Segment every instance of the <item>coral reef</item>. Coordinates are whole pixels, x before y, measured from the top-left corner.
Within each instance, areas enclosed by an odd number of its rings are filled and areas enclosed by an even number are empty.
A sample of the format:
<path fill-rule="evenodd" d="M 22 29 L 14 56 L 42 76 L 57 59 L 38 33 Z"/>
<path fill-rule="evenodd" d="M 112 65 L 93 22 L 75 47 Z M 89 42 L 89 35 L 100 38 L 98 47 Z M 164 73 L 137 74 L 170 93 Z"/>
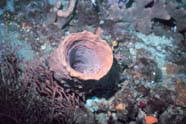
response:
<path fill-rule="evenodd" d="M 38 65 L 34 67 L 29 66 L 29 67 L 27 70 L 26 77 L 29 79 L 26 79 L 26 85 L 32 85 L 41 96 L 41 97 L 48 98 L 52 102 L 50 105 L 51 108 L 53 108 L 52 115 L 53 120 L 52 118 L 53 123 L 72 124 L 76 122 L 80 116 L 83 116 L 79 113 L 85 114 L 85 111 L 83 111 L 83 103 L 79 96 L 72 92 L 68 89 L 64 89 L 63 86 L 57 84 L 57 82 L 53 79 L 53 75 L 46 66 L 42 65 Z"/>
<path fill-rule="evenodd" d="M 143 0 L 141 1 L 135 0 L 130 7 L 123 6 L 121 7 L 117 4 L 116 3 L 112 5 L 109 6 L 109 9 L 105 9 L 108 8 L 108 7 L 101 9 L 100 14 L 104 17 L 100 19 L 105 20 L 110 20 L 116 22 L 122 22 L 126 23 L 126 24 L 125 28 L 130 27 L 130 24 L 132 24 L 133 28 L 137 31 L 142 32 L 147 34 L 151 32 L 152 32 L 155 19 L 156 20 L 160 20 L 158 21 L 165 24 L 171 23 L 169 22 L 173 21 L 171 27 L 176 26 L 176 29 L 181 32 L 184 31 L 185 31 L 185 25 L 186 16 L 185 9 L 183 8 L 178 8 L 178 5 L 175 3 L 170 2 L 166 3 L 165 3 L 160 0 Z M 176 11 L 171 11 L 174 10 Z M 174 21 L 175 19 L 175 23 Z"/>
<path fill-rule="evenodd" d="M 11 12 L 15 12 L 14 2 L 16 1 L 13 0 L 2 0 L 0 3 L 0 15 L 5 14 L 3 13 L 7 11 Z"/>
<path fill-rule="evenodd" d="M 6 0 L 3 0 L 0 2 L 0 6 L 1 8 L 5 6 L 7 1 Z"/>
<path fill-rule="evenodd" d="M 41 124 L 46 123 L 50 120 L 50 116 L 48 113 L 51 109 L 46 107 L 49 105 L 47 105 L 49 101 L 35 97 L 39 94 L 36 93 L 31 89 L 26 90 L 23 86 L 22 83 L 22 76 L 21 78 L 22 73 L 21 69 L 19 65 L 20 61 L 10 47 L 1 43 L 1 49 L 0 53 L 2 53 L 1 57 L 0 66 L 0 89 L 1 87 L 0 96 L 0 121 L 2 124 L 13 123 L 19 124 L 30 123 L 36 123 Z M 36 118 L 40 115 L 40 119 Z"/>
<path fill-rule="evenodd" d="M 110 6 L 109 9 L 104 8 L 101 12 L 104 16 L 103 17 L 104 20 L 111 20 L 115 22 L 121 21 L 126 22 L 133 25 L 133 26 L 136 30 L 144 33 L 148 33 L 151 32 L 152 26 L 152 20 L 156 18 L 160 19 L 169 20 L 171 17 L 166 9 L 164 4 L 161 1 L 157 0 L 156 1 L 152 0 L 139 0 L 141 1 L 135 0 L 131 7 L 128 8 L 124 7 L 121 8 L 116 4 Z M 144 18 L 141 18 L 142 17 Z"/>
<path fill-rule="evenodd" d="M 55 23 L 56 24 L 58 28 L 63 28 L 72 18 L 72 14 L 74 9 L 76 5 L 77 0 L 70 0 L 69 3 L 68 8 L 65 10 L 64 11 L 60 9 L 62 5 L 62 2 L 59 0 L 58 0 L 53 8 L 51 9 L 46 22 L 47 25 Z"/>
<path fill-rule="evenodd" d="M 166 5 L 166 9 L 171 17 L 174 19 L 176 24 L 175 24 L 177 28 L 177 30 L 181 32 L 186 30 L 186 25 L 185 27 L 186 19 L 186 12 L 184 8 L 178 8 L 177 9 L 178 5 L 174 3 L 169 2 L 171 3 L 169 3 Z M 175 12 L 172 11 L 173 9 L 174 11 Z"/>
<path fill-rule="evenodd" d="M 150 124 L 154 123 L 163 124 L 184 124 L 186 121 L 186 111 L 185 107 L 186 103 L 186 89 L 185 85 L 186 77 L 186 37 L 185 16 L 186 2 L 183 0 L 78 0 L 44 0 L 40 1 L 36 0 L 1 0 L 0 4 L 3 14 L 0 18 L 0 98 L 0 123 L 31 124 L 111 124 Z M 7 9 L 8 3 L 13 1 L 12 7 L 17 11 L 13 11 Z"/>
<path fill-rule="evenodd" d="M 160 116 L 160 122 L 158 123 L 164 124 L 169 123 L 171 120 L 171 123 L 175 124 L 179 123 L 183 123 L 184 124 L 185 120 L 186 120 L 184 110 L 183 110 L 179 107 L 169 106 L 166 111 L 163 112 Z"/>
<path fill-rule="evenodd" d="M 99 25 L 99 16 L 96 9 L 93 4 L 92 4 L 88 1 L 78 1 L 77 6 L 76 12 L 77 16 L 78 19 L 80 24 L 83 25 L 87 24 L 88 25 Z"/>
<path fill-rule="evenodd" d="M 32 60 L 35 56 L 35 52 L 32 50 L 30 42 L 29 44 L 26 39 L 22 39 L 20 38 L 24 36 L 25 35 L 20 35 L 18 32 L 20 31 L 19 26 L 14 23 L 15 24 L 7 25 L 3 25 L 5 24 L 0 25 L 0 35 L 2 38 L 1 43 L 6 43 L 10 45 L 10 48 L 18 50 L 16 52 L 17 57 L 21 59 L 28 60 Z M 8 25 L 8 28 L 14 27 L 14 30 L 10 31 L 11 30 L 6 30 L 6 28 Z M 10 35 L 11 35 L 11 37 L 7 37 Z"/>
<path fill-rule="evenodd" d="M 177 93 L 176 104 L 184 107 L 186 106 L 186 89 L 185 82 L 182 82 L 182 80 L 178 79 L 176 81 L 176 89 Z"/>
<path fill-rule="evenodd" d="M 46 124 L 50 122 L 52 124 L 71 124 L 80 122 L 79 117 L 87 113 L 83 107 L 83 103 L 79 96 L 74 94 L 74 93 L 64 89 L 56 83 L 53 79 L 52 73 L 45 67 L 40 65 L 40 66 L 35 63 L 38 66 L 27 66 L 31 64 L 26 64 L 25 67 L 27 68 L 23 74 L 23 67 L 19 67 L 19 63 L 22 63 L 17 58 L 15 54 L 7 47 L 7 51 L 6 49 L 1 50 L 2 54 L 0 64 L 0 79 L 1 83 L 0 86 L 1 90 L 0 103 L 0 121 L 2 124 L 9 123 L 21 124 L 28 123 Z M 24 79 L 21 77 L 24 76 Z"/>

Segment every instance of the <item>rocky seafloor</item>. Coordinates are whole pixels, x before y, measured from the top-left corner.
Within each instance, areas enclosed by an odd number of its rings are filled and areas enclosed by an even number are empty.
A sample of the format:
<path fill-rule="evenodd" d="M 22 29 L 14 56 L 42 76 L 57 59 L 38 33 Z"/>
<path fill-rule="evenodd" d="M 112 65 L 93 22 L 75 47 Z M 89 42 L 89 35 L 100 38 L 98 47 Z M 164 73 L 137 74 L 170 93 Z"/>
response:
<path fill-rule="evenodd" d="M 58 0 L 1 0 L 0 5 L 0 103 L 0 124 L 100 124 L 186 124 L 186 2 L 183 0 L 69 0 L 62 0 L 60 5 Z M 68 81 L 64 81 L 62 85 L 56 80 L 45 61 L 53 50 L 57 48 L 60 42 L 67 36 L 73 33 L 80 32 L 86 30 L 94 33 L 97 28 L 102 29 L 102 39 L 106 40 L 113 50 L 114 60 L 114 72 L 111 78 L 114 82 L 111 88 L 94 92 L 99 92 L 100 96 L 93 93 L 87 96 L 81 89 L 75 90 L 68 85 Z M 56 14 L 60 10 L 64 11 L 67 16 Z M 69 3 L 75 2 L 74 6 Z"/>

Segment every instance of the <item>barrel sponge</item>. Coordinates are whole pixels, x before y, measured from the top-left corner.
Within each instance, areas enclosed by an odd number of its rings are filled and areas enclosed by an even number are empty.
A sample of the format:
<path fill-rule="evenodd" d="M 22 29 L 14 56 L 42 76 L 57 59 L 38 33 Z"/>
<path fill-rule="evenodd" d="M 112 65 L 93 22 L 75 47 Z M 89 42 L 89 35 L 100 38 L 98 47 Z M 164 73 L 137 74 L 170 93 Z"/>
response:
<path fill-rule="evenodd" d="M 100 36 L 97 35 L 91 32 L 85 31 L 77 33 L 74 33 L 66 37 L 60 44 L 58 48 L 54 50 L 54 51 L 50 56 L 48 60 L 49 66 L 51 71 L 53 71 L 56 78 L 59 79 L 75 79 L 73 78 L 80 80 L 99 80 L 105 76 L 108 73 L 112 66 L 113 60 L 113 55 L 111 47 L 108 45 L 106 41 L 101 39 Z"/>

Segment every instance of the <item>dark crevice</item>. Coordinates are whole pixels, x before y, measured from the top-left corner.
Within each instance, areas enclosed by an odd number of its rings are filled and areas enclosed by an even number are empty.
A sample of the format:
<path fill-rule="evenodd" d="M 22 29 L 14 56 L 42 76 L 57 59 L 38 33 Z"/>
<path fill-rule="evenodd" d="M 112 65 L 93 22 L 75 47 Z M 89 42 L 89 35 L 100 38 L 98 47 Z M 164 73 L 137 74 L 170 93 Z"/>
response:
<path fill-rule="evenodd" d="M 146 5 L 145 4 L 145 8 L 152 8 L 154 4 L 154 1 L 151 2 Z"/>
<path fill-rule="evenodd" d="M 173 18 L 169 19 L 171 20 L 167 20 L 159 19 L 156 18 L 152 20 L 156 23 L 157 22 L 158 22 L 167 26 L 172 27 L 176 26 L 176 20 Z"/>
<path fill-rule="evenodd" d="M 134 2 L 134 0 L 129 0 L 126 4 L 126 8 L 128 8 L 132 7 L 132 6 Z"/>

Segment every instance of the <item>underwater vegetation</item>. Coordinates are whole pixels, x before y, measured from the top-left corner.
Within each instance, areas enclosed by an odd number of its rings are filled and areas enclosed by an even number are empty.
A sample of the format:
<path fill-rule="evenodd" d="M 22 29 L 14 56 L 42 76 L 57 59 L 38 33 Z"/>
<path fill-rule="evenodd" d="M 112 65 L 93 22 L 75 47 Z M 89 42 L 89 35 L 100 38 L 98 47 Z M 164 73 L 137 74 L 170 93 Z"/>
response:
<path fill-rule="evenodd" d="M 186 1 L 182 0 L 40 0 L 1 0 L 0 3 L 0 102 L 0 124 L 170 124 L 186 124 L 186 24 Z"/>

